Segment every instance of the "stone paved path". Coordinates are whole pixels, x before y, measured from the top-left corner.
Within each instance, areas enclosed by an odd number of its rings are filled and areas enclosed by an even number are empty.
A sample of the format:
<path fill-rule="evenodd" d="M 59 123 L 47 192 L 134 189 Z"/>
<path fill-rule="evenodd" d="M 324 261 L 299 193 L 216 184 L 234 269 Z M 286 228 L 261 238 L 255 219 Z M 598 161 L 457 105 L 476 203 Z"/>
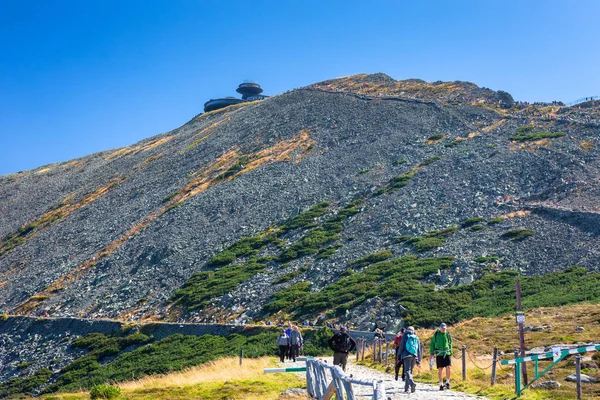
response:
<path fill-rule="evenodd" d="M 420 400 L 443 400 L 447 399 L 460 400 L 473 400 L 475 399 L 484 400 L 487 398 L 467 394 L 452 390 L 439 391 L 439 386 L 421 383 L 417 383 L 416 393 L 408 394 L 404 393 L 404 383 L 400 381 L 395 381 L 392 374 L 382 372 L 363 366 L 349 363 L 347 367 L 346 373 L 351 374 L 355 377 L 361 379 L 384 380 L 386 389 L 386 395 L 393 400 L 401 399 Z M 354 385 L 353 387 L 358 399 L 372 399 L 372 390 L 364 386 Z M 295 366 L 304 366 L 304 362 L 300 362 L 294 363 L 285 361 L 284 366 L 288 367 Z M 328 364 L 332 364 L 332 358 L 319 358 L 327 361 Z M 299 375 L 305 377 L 305 373 L 299 373 Z"/>

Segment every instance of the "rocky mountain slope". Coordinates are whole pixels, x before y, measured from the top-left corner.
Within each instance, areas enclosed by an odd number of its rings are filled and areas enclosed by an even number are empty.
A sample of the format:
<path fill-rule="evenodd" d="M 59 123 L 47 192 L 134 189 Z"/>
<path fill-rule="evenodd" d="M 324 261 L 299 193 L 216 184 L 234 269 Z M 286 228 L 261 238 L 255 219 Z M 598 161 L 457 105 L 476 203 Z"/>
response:
<path fill-rule="evenodd" d="M 515 102 L 510 95 L 461 82 L 396 81 L 382 74 L 340 78 L 254 102 L 199 115 L 180 128 L 121 149 L 102 152 L 76 160 L 0 177 L 0 308 L 19 314 L 203 321 L 264 320 L 290 315 L 346 320 L 366 326 L 373 321 L 359 318 L 374 308 L 383 310 L 384 325 L 398 324 L 407 306 L 386 302 L 386 295 L 349 296 L 356 317 L 331 312 L 332 304 L 313 305 L 302 313 L 290 309 L 283 314 L 277 309 L 290 287 L 317 294 L 354 271 L 360 273 L 377 261 L 414 254 L 428 259 L 413 278 L 437 289 L 476 282 L 485 272 L 509 270 L 528 275 L 542 275 L 577 264 L 593 271 L 599 269 L 598 236 L 600 232 L 598 162 L 599 104 L 567 108 L 558 103 L 533 105 Z M 359 260 L 379 251 L 372 259 Z"/>

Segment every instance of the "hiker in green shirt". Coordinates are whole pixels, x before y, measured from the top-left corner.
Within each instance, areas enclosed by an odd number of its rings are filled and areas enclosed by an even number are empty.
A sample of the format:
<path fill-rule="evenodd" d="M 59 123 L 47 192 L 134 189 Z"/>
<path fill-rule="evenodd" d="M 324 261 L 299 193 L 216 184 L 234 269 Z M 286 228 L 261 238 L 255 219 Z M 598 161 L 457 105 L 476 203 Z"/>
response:
<path fill-rule="evenodd" d="M 447 327 L 445 323 L 441 323 L 439 329 L 436 330 L 430 342 L 430 359 L 432 364 L 434 356 L 436 361 L 436 366 L 438 369 L 438 375 L 440 386 L 439 390 L 450 389 L 451 362 L 452 348 L 452 339 L 450 334 L 446 329 Z M 446 384 L 443 383 L 443 369 L 446 368 Z"/>

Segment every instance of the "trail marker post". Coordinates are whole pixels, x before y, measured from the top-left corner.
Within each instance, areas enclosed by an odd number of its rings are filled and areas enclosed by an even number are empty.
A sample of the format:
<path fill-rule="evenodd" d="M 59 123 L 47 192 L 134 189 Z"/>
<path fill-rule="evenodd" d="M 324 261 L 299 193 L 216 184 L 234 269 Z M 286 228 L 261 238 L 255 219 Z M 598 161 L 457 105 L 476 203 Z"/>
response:
<path fill-rule="evenodd" d="M 517 304 L 516 321 L 518 326 L 520 346 L 520 356 L 523 357 L 525 356 L 524 329 L 525 317 L 522 307 L 521 300 L 521 294 L 520 281 L 518 278 L 516 281 L 516 300 Z M 522 362 L 522 366 L 523 381 L 526 386 L 528 383 L 526 364 Z"/>

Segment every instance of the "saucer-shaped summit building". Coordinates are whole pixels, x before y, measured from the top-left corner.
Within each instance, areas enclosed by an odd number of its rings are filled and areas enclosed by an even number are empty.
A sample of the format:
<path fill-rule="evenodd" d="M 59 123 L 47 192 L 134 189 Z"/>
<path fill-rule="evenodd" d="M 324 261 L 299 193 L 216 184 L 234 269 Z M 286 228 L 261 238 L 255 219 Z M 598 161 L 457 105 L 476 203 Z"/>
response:
<path fill-rule="evenodd" d="M 215 99 L 211 99 L 204 104 L 204 112 L 212 111 L 232 105 L 250 101 L 261 100 L 269 96 L 262 95 L 263 90 L 258 83 L 248 81 L 240 84 L 236 90 L 236 91 L 242 95 L 241 99 L 233 97 L 228 97 Z"/>

